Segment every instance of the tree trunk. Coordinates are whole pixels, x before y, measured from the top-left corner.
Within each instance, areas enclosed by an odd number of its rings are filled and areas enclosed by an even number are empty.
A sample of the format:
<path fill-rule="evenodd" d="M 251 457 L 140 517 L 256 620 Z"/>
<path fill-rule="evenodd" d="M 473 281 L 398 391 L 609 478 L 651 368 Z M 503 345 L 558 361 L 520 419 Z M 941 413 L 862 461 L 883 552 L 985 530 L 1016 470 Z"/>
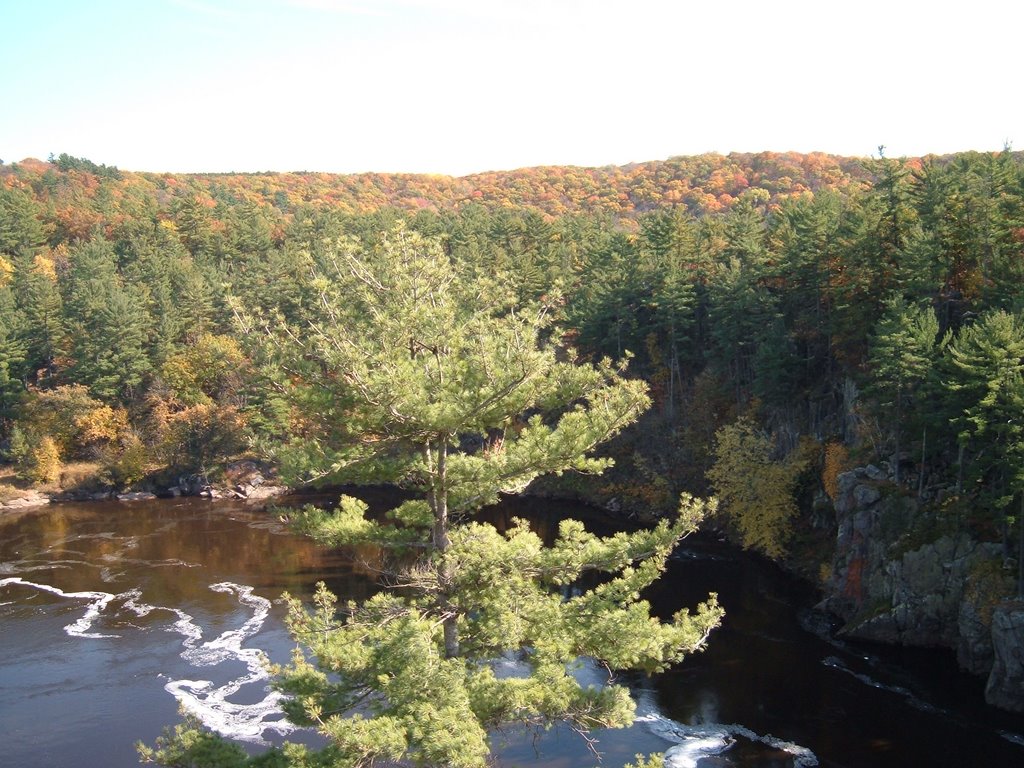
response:
<path fill-rule="evenodd" d="M 1017 522 L 1018 528 L 1018 550 L 1017 554 L 1018 570 L 1018 581 L 1017 596 L 1018 600 L 1024 600 L 1024 492 L 1021 493 L 1021 507 Z"/>
<path fill-rule="evenodd" d="M 921 460 L 918 481 L 918 490 L 917 494 L 919 501 L 923 496 L 923 492 L 925 479 L 926 461 L 926 450 L 927 428 L 924 426 L 922 433 L 922 443 Z"/>
<path fill-rule="evenodd" d="M 447 441 L 443 439 L 438 443 L 436 465 L 434 469 L 434 480 L 430 494 L 434 523 L 432 531 L 432 542 L 436 553 L 439 557 L 437 566 L 438 570 L 439 594 L 438 604 L 443 616 L 444 645 L 446 658 L 453 658 L 459 656 L 459 645 L 457 625 L 457 614 L 452 601 L 453 591 L 453 574 L 445 556 L 450 546 L 448 531 L 449 525 L 447 501 L 448 490 L 446 480 L 447 458 Z"/>
<path fill-rule="evenodd" d="M 898 385 L 897 390 L 895 408 L 895 425 L 894 430 L 895 454 L 893 464 L 894 483 L 898 486 L 901 484 L 900 461 L 901 445 L 901 401 L 902 397 L 901 392 L 902 387 Z"/>
<path fill-rule="evenodd" d="M 961 442 L 958 447 L 958 464 L 957 473 L 956 490 L 958 494 L 962 493 L 963 485 L 963 473 L 964 451 L 964 446 Z"/>

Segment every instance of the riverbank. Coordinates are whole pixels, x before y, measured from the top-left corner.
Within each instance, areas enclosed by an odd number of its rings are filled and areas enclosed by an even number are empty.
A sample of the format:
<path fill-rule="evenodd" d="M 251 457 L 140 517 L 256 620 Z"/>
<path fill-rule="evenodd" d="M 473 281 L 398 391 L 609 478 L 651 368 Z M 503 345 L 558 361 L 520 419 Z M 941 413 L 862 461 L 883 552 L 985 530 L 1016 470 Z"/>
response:
<path fill-rule="evenodd" d="M 264 462 L 248 458 L 228 463 L 214 478 L 201 473 L 176 473 L 166 468 L 153 471 L 141 482 L 125 489 L 118 489 L 104 482 L 99 465 L 82 462 L 66 466 L 59 480 L 51 484 L 34 485 L 18 478 L 11 467 L 0 468 L 0 515 L 57 502 L 110 501 L 138 501 L 158 498 L 195 497 L 214 499 L 263 500 L 283 495 L 291 491 L 288 487 L 280 484 L 273 468 Z"/>

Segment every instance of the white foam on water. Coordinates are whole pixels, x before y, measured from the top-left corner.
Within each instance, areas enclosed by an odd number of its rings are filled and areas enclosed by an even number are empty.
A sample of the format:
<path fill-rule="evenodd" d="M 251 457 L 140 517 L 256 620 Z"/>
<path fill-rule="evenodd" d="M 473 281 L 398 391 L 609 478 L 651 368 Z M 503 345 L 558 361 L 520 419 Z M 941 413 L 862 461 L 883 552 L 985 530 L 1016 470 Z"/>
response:
<path fill-rule="evenodd" d="M 298 729 L 285 719 L 280 705 L 285 696 L 264 686 L 265 694 L 261 701 L 251 704 L 238 704 L 227 700 L 245 686 L 261 683 L 269 678 L 266 655 L 261 649 L 242 647 L 245 642 L 261 630 L 269 616 L 271 605 L 270 601 L 252 593 L 252 587 L 225 582 L 210 585 L 212 590 L 235 595 L 239 603 L 252 610 L 252 615 L 238 628 L 225 631 L 212 640 L 202 643 L 203 631 L 193 616 L 177 608 L 152 605 L 141 601 L 141 591 L 138 587 L 119 594 L 94 591 L 67 592 L 56 587 L 29 581 L 17 576 L 0 579 L 0 587 L 16 585 L 74 600 L 88 600 L 84 615 L 63 628 L 69 636 L 81 638 L 114 639 L 121 636 L 91 631 L 92 627 L 112 602 L 119 601 L 121 610 L 130 612 L 141 618 L 158 611 L 170 612 L 176 619 L 163 630 L 182 636 L 182 658 L 194 667 L 210 667 L 229 662 L 242 662 L 246 672 L 218 686 L 209 680 L 173 679 L 164 686 L 188 711 L 198 716 L 205 726 L 228 738 L 265 745 L 267 732 L 284 735 Z"/>
<path fill-rule="evenodd" d="M 794 768 L 812 768 L 820 764 L 811 749 L 768 735 L 760 735 L 743 725 L 712 723 L 697 725 L 686 725 L 670 719 L 656 712 L 648 712 L 637 717 L 635 722 L 644 724 L 650 732 L 677 745 L 665 751 L 664 760 L 667 768 L 696 768 L 700 759 L 724 754 L 734 745 L 738 736 L 785 752 L 792 756 Z"/>
<path fill-rule="evenodd" d="M 761 735 L 741 725 L 709 722 L 701 725 L 684 725 L 659 713 L 655 698 L 651 690 L 641 687 L 631 691 L 638 705 L 635 723 L 643 725 L 653 734 L 675 744 L 664 753 L 665 768 L 697 768 L 701 759 L 725 754 L 736 742 L 737 736 L 787 753 L 792 756 L 794 768 L 813 768 L 819 765 L 817 758 L 809 748 L 767 734 Z M 609 672 L 592 658 L 582 656 L 568 670 L 582 686 L 604 687 L 610 680 Z M 508 653 L 491 663 L 499 678 L 527 676 L 529 672 L 528 664 L 516 655 Z M 718 708 L 711 705 L 705 715 L 713 717 Z"/>
<path fill-rule="evenodd" d="M 666 768 L 697 768 L 698 761 L 706 757 L 719 754 L 730 748 L 734 742 L 732 738 L 714 735 L 705 737 L 694 737 L 683 744 L 672 747 L 663 754 L 663 761 Z"/>
<path fill-rule="evenodd" d="M 0 563 L 0 573 L 6 573 L 10 574 L 21 573 L 25 573 L 43 570 L 70 569 L 74 566 L 90 566 L 91 564 L 84 561 L 70 560 L 28 560 L 11 563 Z"/>
<path fill-rule="evenodd" d="M 998 732 L 1001 737 L 1010 742 L 1020 746 L 1024 746 L 1024 735 L 1019 734 L 1003 730 Z"/>
<path fill-rule="evenodd" d="M 944 714 L 943 710 L 919 698 L 910 690 L 902 686 L 885 684 L 865 674 L 857 672 L 846 665 L 842 660 L 835 656 L 829 656 L 822 660 L 822 665 L 850 675 L 867 686 L 892 693 L 905 698 L 908 704 L 921 711 L 938 714 Z"/>
<path fill-rule="evenodd" d="M 165 690 L 172 694 L 186 710 L 198 717 L 205 726 L 225 737 L 260 744 L 266 743 L 265 732 L 284 735 L 298 728 L 284 719 L 280 704 L 285 696 L 269 689 L 262 700 L 253 704 L 237 704 L 227 700 L 244 686 L 269 679 L 266 656 L 261 649 L 243 647 L 243 643 L 261 629 L 269 615 L 271 602 L 252 593 L 252 587 L 223 582 L 211 585 L 212 590 L 236 595 L 240 603 L 252 609 L 253 615 L 238 628 L 224 632 L 212 640 L 201 642 L 202 632 L 190 616 L 179 611 L 179 619 L 174 626 L 185 637 L 182 658 L 197 668 L 214 666 L 227 662 L 241 662 L 246 666 L 247 673 L 218 686 L 210 680 L 173 679 L 165 685 Z"/>
<path fill-rule="evenodd" d="M 87 638 L 115 638 L 119 635 L 90 632 L 92 625 L 111 601 L 120 596 L 111 593 L 86 591 L 76 592 L 66 592 L 53 586 L 27 581 L 19 577 L 11 577 L 0 580 L 0 587 L 10 584 L 17 584 L 54 594 L 64 598 L 89 600 L 85 614 L 74 622 L 64 627 L 65 631 L 69 636 Z"/>

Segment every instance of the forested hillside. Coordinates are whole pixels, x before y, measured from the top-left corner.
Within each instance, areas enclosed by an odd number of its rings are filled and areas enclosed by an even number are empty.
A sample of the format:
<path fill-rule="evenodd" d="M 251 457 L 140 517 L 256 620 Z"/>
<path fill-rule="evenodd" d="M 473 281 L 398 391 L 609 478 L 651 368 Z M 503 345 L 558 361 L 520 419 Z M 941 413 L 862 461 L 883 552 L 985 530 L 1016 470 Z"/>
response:
<path fill-rule="evenodd" d="M 285 397 L 288 383 L 265 377 L 252 333 L 240 332 L 237 313 L 301 324 L 317 294 L 309 276 L 337 238 L 353 236 L 372 243 L 402 225 L 439 240 L 461 272 L 500 279 L 524 302 L 543 297 L 560 309 L 563 338 L 591 358 L 632 356 L 629 372 L 650 382 L 656 407 L 616 445 L 620 471 L 594 482 L 597 493 L 630 509 L 670 509 L 681 491 L 713 490 L 722 498 L 726 524 L 749 546 L 781 556 L 818 506 L 827 505 L 838 473 L 856 463 L 885 463 L 895 486 L 931 505 L 931 520 L 950 518 L 1010 547 L 1024 499 L 1024 167 L 1019 152 L 900 160 L 787 154 L 713 155 L 598 169 L 549 167 L 463 177 L 322 174 L 186 175 L 134 173 L 67 155 L 0 166 L 0 425 L 7 458 L 32 482 L 59 482 L 67 461 L 98 461 L 109 484 L 128 487 L 159 466 L 213 473 L 223 460 L 291 436 L 315 436 L 319 426 Z"/>

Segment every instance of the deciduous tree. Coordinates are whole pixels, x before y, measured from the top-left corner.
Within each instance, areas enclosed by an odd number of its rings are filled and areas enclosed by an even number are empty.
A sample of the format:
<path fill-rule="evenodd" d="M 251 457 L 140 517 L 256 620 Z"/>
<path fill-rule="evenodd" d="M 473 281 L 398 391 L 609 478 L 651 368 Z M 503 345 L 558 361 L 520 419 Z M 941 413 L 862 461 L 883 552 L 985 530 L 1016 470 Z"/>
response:
<path fill-rule="evenodd" d="M 806 464 L 798 454 L 781 460 L 774 457 L 775 447 L 770 437 L 762 432 L 747 418 L 741 418 L 735 422 L 720 429 L 715 436 L 715 462 L 707 474 L 722 505 L 723 512 L 739 531 L 744 547 L 757 550 L 775 559 L 784 555 L 798 510 L 794 496 L 795 483 Z"/>

